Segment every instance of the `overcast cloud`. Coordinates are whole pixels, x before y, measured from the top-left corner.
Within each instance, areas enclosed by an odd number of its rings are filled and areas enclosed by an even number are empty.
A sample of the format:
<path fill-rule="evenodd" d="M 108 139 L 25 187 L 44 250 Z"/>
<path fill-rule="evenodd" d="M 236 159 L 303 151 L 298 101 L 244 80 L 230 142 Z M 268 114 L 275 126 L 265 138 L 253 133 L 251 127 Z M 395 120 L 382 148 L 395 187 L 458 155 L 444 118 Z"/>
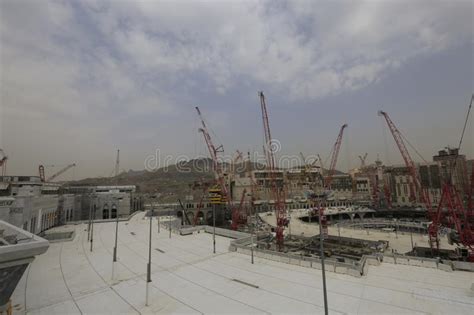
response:
<path fill-rule="evenodd" d="M 109 175 L 114 168 L 115 150 L 121 148 L 123 169 L 143 169 L 144 158 L 159 148 L 163 154 L 205 154 L 203 142 L 197 132 L 197 121 L 194 106 L 198 105 L 228 152 L 261 149 L 262 135 L 257 90 L 264 90 L 267 96 L 273 135 L 282 141 L 283 153 L 327 154 L 340 126 L 347 121 L 349 127 L 340 169 L 357 166 L 357 155 L 369 152 L 368 160 L 373 161 L 378 153 L 387 162 L 400 162 L 399 155 L 376 113 L 379 108 L 386 109 L 426 158 L 445 145 L 456 145 L 470 96 L 474 89 L 473 71 L 473 1 L 126 1 L 66 1 L 2 0 L 0 4 L 1 60 L 0 146 L 10 155 L 9 173 L 34 175 L 38 164 L 60 164 L 77 163 L 76 177 Z M 470 124 L 464 150 L 472 158 L 474 141 Z"/>

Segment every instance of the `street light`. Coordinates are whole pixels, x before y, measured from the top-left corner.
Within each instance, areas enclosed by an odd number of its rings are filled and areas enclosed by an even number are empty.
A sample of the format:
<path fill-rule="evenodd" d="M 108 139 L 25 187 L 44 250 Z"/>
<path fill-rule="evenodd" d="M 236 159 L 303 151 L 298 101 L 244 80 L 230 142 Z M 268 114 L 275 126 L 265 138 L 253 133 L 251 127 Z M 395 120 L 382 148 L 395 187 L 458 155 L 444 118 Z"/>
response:
<path fill-rule="evenodd" d="M 94 220 L 96 213 L 95 196 L 96 195 L 92 195 L 91 198 L 91 202 L 93 201 L 92 217 L 91 222 L 91 228 L 90 245 L 90 252 L 94 251 L 93 250 L 93 236 Z"/>
<path fill-rule="evenodd" d="M 91 222 L 92 218 L 92 196 L 90 193 L 89 198 L 90 198 L 89 203 L 89 219 L 87 233 L 88 231 L 88 236 L 87 240 L 89 243 L 90 239 Z"/>
<path fill-rule="evenodd" d="M 154 212 L 154 203 L 152 199 L 151 204 L 150 218 L 149 233 L 149 255 L 147 267 L 147 271 L 146 292 L 146 301 L 145 305 L 148 306 L 149 296 L 149 283 L 152 282 L 151 277 L 151 255 L 152 235 L 152 223 Z M 153 199 L 157 197 L 154 195 L 150 197 Z"/>
<path fill-rule="evenodd" d="M 112 204 L 112 209 L 113 211 L 115 205 L 116 210 L 116 219 L 115 238 L 115 245 L 113 251 L 113 255 L 112 274 L 112 281 L 114 278 L 114 272 L 115 264 L 117 261 L 117 250 L 118 234 L 119 216 L 118 217 L 119 210 L 119 206 L 117 206 L 114 204 Z M 120 204 L 120 200 L 115 198 L 118 205 Z"/>
<path fill-rule="evenodd" d="M 328 315 L 327 295 L 326 284 L 325 270 L 324 255 L 323 241 L 322 220 L 322 208 L 320 204 L 318 205 L 319 215 L 319 220 L 320 248 L 321 266 L 322 272 L 323 284 L 323 288 L 324 304 L 325 314 Z"/>

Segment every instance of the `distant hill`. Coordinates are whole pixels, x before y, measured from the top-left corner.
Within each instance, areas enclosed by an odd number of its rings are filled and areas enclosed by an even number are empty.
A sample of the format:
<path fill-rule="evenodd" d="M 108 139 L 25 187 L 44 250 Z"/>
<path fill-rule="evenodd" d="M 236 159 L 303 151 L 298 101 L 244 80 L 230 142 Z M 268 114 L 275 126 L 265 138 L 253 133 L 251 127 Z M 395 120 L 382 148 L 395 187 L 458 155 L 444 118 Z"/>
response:
<path fill-rule="evenodd" d="M 208 158 L 202 159 L 196 159 L 181 162 L 176 165 L 172 165 L 153 171 L 142 170 L 138 171 L 132 170 L 120 173 L 117 177 L 108 177 L 88 178 L 76 181 L 71 181 L 66 183 L 67 186 L 100 185 L 136 185 L 139 192 L 146 193 L 152 193 L 156 192 L 160 193 L 162 201 L 175 201 L 179 198 L 183 198 L 187 195 L 193 194 L 193 187 L 197 187 L 200 182 L 206 182 L 211 183 L 214 179 L 214 175 L 212 171 L 212 160 Z M 235 165 L 237 173 L 243 173 L 248 169 L 249 165 L 240 163 Z M 264 165 L 252 163 L 253 169 L 264 169 Z M 225 164 L 226 171 L 230 168 L 230 164 Z"/>
<path fill-rule="evenodd" d="M 65 186 L 106 185 L 136 185 L 139 192 L 144 193 L 159 193 L 161 201 L 168 202 L 166 201 L 174 202 L 179 198 L 183 199 L 187 195 L 195 194 L 197 189 L 192 189 L 199 186 L 200 182 L 211 183 L 214 179 L 214 175 L 212 171 L 212 160 L 208 158 L 204 158 L 181 162 L 176 165 L 172 165 L 160 168 L 154 171 L 140 170 L 136 171 L 132 170 L 120 173 L 117 177 L 106 177 L 88 178 L 76 181 L 67 182 Z M 252 166 L 246 162 L 235 164 L 236 173 L 242 174 L 250 169 L 265 169 L 265 165 L 252 162 Z M 229 170 L 231 166 L 228 164 L 224 164 L 225 169 Z M 336 170 L 335 174 L 345 174 Z"/>

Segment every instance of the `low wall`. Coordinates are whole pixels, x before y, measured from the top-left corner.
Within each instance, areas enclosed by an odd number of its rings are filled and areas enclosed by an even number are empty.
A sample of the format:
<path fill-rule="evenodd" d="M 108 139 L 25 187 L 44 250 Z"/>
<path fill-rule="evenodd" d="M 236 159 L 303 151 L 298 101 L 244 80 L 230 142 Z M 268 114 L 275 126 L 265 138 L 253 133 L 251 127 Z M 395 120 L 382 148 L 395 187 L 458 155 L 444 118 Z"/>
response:
<path fill-rule="evenodd" d="M 453 261 L 445 261 L 437 259 L 400 255 L 395 254 L 391 255 L 387 254 L 383 256 L 383 263 L 400 264 L 428 268 L 432 268 L 442 270 L 447 272 L 451 272 L 454 270 L 467 270 L 461 268 L 473 268 L 471 269 L 466 269 L 469 271 L 474 271 L 474 265 L 473 263 Z"/>
<path fill-rule="evenodd" d="M 235 239 L 250 237 L 250 234 L 242 232 L 227 229 L 221 228 L 217 228 L 216 226 L 215 231 L 216 235 L 223 236 Z M 213 233 L 213 227 L 211 226 L 205 225 L 205 232 L 209 233 Z"/>
<path fill-rule="evenodd" d="M 290 253 L 285 253 L 267 250 L 258 248 L 254 248 L 254 255 L 257 257 L 279 262 L 310 268 L 321 269 L 321 261 L 319 258 L 302 256 Z M 339 262 L 336 260 L 329 258 L 325 258 L 325 269 L 328 271 L 342 274 L 346 274 L 357 277 L 362 277 L 362 266 L 358 264 L 351 264 Z M 249 246 L 252 238 L 248 236 L 243 238 L 232 241 L 228 250 L 247 255 L 251 255 L 251 250 Z"/>
<path fill-rule="evenodd" d="M 379 254 L 375 255 L 364 255 L 358 263 L 351 264 L 339 262 L 330 258 L 325 258 L 325 267 L 326 271 L 358 277 L 368 274 L 369 266 L 373 265 L 377 266 L 383 263 L 400 264 L 428 268 L 432 268 L 450 272 L 454 270 L 474 271 L 474 263 L 457 261 L 444 261 L 436 259 L 420 257 L 416 257 L 393 254 Z M 296 265 L 309 268 L 321 269 L 321 262 L 319 258 L 309 257 L 287 253 L 276 252 L 258 248 L 254 248 L 254 253 L 255 257 Z M 249 247 L 252 239 L 249 236 L 231 241 L 228 251 L 233 251 L 247 255 L 251 255 L 251 250 Z"/>
<path fill-rule="evenodd" d="M 460 270 L 474 272 L 474 263 L 469 262 L 457 261 L 453 261 L 451 262 L 454 270 Z"/>

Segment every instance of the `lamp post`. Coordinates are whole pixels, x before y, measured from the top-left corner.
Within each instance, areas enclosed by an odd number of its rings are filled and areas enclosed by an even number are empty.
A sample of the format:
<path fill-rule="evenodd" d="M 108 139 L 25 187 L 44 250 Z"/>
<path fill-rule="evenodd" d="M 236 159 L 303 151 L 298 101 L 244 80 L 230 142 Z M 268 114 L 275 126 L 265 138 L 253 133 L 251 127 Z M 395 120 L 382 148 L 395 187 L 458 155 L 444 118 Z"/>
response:
<path fill-rule="evenodd" d="M 320 250 L 321 264 L 323 283 L 323 288 L 324 304 L 325 314 L 328 315 L 327 295 L 326 284 L 325 270 L 324 255 L 323 239 L 322 222 L 322 209 L 321 205 L 318 206 L 319 214 L 319 219 L 320 241 Z"/>
<path fill-rule="evenodd" d="M 171 214 L 171 207 L 169 210 L 169 237 L 171 240 L 171 230 L 172 228 L 171 223 L 172 219 Z"/>
<path fill-rule="evenodd" d="M 89 219 L 87 233 L 88 231 L 88 236 L 87 240 L 89 243 L 90 239 L 91 222 L 92 218 L 92 195 L 89 195 L 90 199 L 89 206 Z"/>
<path fill-rule="evenodd" d="M 92 195 L 91 197 L 91 201 L 93 201 L 92 217 L 91 222 L 91 228 L 90 245 L 90 252 L 94 251 L 93 250 L 93 236 L 94 220 L 96 212 L 95 197 L 95 195 Z"/>
<path fill-rule="evenodd" d="M 112 274 L 112 281 L 114 278 L 114 272 L 115 264 L 117 261 L 117 248 L 118 236 L 118 232 L 119 218 L 118 220 L 119 207 L 114 204 L 112 204 L 112 211 L 115 205 L 116 209 L 116 217 L 115 236 L 115 243 L 113 251 L 113 255 Z M 119 204 L 120 202 L 120 201 L 116 199 L 116 203 Z"/>
<path fill-rule="evenodd" d="M 216 252 L 216 243 L 215 236 L 216 220 L 216 210 L 215 212 L 216 205 L 214 204 L 212 205 L 213 211 L 213 251 L 214 255 Z"/>
<path fill-rule="evenodd" d="M 151 205 L 150 219 L 149 232 L 149 255 L 147 267 L 147 272 L 146 291 L 146 301 L 145 305 L 148 306 L 149 294 L 149 283 L 152 282 L 151 277 L 151 255 L 152 235 L 152 223 L 154 212 L 154 204 L 152 200 Z M 156 196 L 152 196 L 153 199 Z"/>

